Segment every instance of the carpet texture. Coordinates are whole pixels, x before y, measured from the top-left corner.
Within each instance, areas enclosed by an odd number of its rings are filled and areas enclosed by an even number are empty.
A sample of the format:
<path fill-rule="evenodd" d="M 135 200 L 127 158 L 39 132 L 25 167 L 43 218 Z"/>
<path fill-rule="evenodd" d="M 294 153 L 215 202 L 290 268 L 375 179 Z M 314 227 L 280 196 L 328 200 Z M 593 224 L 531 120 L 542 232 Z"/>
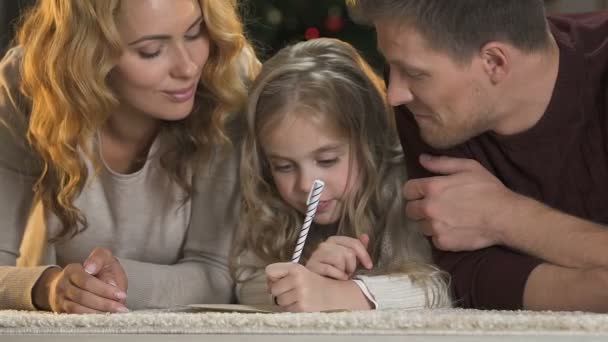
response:
<path fill-rule="evenodd" d="M 465 335 L 490 334 L 597 335 L 608 336 L 608 315 L 584 313 L 531 312 L 519 311 L 485 311 L 450 309 L 448 310 L 343 312 L 331 313 L 308 313 L 302 314 L 280 313 L 269 314 L 253 313 L 228 313 L 208 312 L 196 313 L 151 311 L 133 312 L 125 314 L 71 315 L 36 312 L 10 311 L 0 311 L 0 334 L 236 334 L 283 334 L 287 333 L 302 334 L 377 334 L 382 335 L 435 334 Z"/>

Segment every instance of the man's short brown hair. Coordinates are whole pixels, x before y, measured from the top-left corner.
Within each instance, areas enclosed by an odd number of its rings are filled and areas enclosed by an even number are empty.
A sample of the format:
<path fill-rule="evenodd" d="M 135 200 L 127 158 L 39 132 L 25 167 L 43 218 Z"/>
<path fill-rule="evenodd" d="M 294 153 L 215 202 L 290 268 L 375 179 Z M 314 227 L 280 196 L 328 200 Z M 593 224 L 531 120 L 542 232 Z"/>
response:
<path fill-rule="evenodd" d="M 429 43 L 431 47 L 448 53 L 460 61 L 468 61 L 482 46 L 491 41 L 502 41 L 507 42 L 523 51 L 530 52 L 546 48 L 549 44 L 548 25 L 545 16 L 544 2 L 540 0 L 347 0 L 355 19 L 371 23 L 388 20 L 414 26 Z"/>

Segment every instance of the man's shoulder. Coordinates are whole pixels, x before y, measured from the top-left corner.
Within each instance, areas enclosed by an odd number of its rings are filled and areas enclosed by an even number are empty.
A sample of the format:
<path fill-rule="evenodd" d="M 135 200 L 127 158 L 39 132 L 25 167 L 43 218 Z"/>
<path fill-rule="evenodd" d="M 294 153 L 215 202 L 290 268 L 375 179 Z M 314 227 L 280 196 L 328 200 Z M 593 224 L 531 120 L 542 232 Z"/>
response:
<path fill-rule="evenodd" d="M 608 34 L 608 11 L 599 11 L 597 12 L 591 12 L 571 14 L 552 14 L 547 17 L 553 34 L 559 42 L 568 44 L 580 51 L 584 53 L 591 53 L 600 49 L 607 50 Z"/>

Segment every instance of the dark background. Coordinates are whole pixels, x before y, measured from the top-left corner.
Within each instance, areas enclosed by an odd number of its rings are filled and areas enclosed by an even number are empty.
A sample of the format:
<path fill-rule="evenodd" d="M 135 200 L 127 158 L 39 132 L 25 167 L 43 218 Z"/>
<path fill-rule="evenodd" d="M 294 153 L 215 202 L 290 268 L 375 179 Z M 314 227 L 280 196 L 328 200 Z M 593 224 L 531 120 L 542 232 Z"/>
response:
<path fill-rule="evenodd" d="M 263 61 L 284 45 L 306 39 L 316 38 L 320 36 L 341 38 L 355 45 L 377 70 L 381 64 L 381 59 L 376 50 L 374 33 L 371 28 L 354 24 L 349 18 L 344 0 L 240 0 L 243 4 L 243 15 L 246 19 L 247 30 L 258 51 L 260 57 Z M 13 28 L 21 10 L 35 2 L 35 0 L 0 0 L 0 57 L 10 44 L 14 32 Z M 546 0 L 549 11 L 571 12 L 592 10 L 602 8 L 608 8 L 608 0 Z"/>

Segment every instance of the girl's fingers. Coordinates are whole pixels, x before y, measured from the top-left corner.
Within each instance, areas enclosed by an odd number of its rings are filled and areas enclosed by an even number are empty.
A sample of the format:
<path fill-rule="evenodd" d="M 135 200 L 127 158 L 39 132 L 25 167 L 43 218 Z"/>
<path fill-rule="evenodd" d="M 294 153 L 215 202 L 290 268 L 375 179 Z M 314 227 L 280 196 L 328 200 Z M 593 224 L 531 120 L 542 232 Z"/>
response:
<path fill-rule="evenodd" d="M 338 245 L 349 249 L 353 252 L 357 259 L 365 268 L 370 269 L 373 267 L 373 264 L 370 256 L 366 248 L 360 240 L 344 236 L 332 236 L 326 241 L 330 241 Z"/>
<path fill-rule="evenodd" d="M 350 275 L 342 270 L 337 268 L 330 264 L 322 263 L 318 262 L 314 262 L 306 265 L 307 268 L 313 272 L 323 276 L 339 280 L 348 280 Z"/>

